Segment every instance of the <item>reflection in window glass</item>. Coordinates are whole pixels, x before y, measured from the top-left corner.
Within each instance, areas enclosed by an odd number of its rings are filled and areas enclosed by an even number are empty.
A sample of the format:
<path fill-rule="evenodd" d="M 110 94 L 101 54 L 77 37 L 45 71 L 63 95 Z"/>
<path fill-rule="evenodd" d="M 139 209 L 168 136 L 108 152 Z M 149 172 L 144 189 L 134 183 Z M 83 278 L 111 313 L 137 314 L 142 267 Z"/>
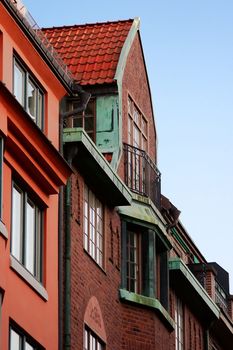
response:
<path fill-rule="evenodd" d="M 13 92 L 19 102 L 25 109 L 30 116 L 39 127 L 43 129 L 44 102 L 44 94 L 36 83 L 36 82 L 31 75 L 19 62 L 15 57 L 14 60 L 14 75 Z"/>
<path fill-rule="evenodd" d="M 33 83 L 29 80 L 28 82 L 27 89 L 27 95 L 28 103 L 27 101 L 28 112 L 33 120 L 35 121 L 36 119 L 36 89 Z"/>
<path fill-rule="evenodd" d="M 10 350 L 21 350 L 21 340 L 19 334 L 17 333 L 12 329 L 10 331 Z"/>
<path fill-rule="evenodd" d="M 12 234 L 11 249 L 12 255 L 20 261 L 22 256 L 21 251 L 22 253 L 22 241 L 21 243 L 22 231 L 23 220 L 22 211 L 23 195 L 22 193 L 18 188 L 14 187 L 13 190 L 13 200 L 12 213 L 15 213 L 12 217 Z"/>
<path fill-rule="evenodd" d="M 42 278 L 41 274 L 42 270 L 42 243 L 41 245 L 42 237 L 42 212 L 29 197 L 27 192 L 22 191 L 17 185 L 13 185 L 12 212 L 12 233 L 11 254 L 35 277 L 41 282 Z"/>
<path fill-rule="evenodd" d="M 92 191 L 85 185 L 84 196 L 84 248 L 100 266 L 103 266 L 103 207 L 100 201 L 96 197 Z"/>
<path fill-rule="evenodd" d="M 25 96 L 24 92 L 25 74 L 25 73 L 21 67 L 15 62 L 14 69 L 14 95 L 21 105 L 24 105 L 25 102 L 24 101 Z"/>
<path fill-rule="evenodd" d="M 35 262 L 34 260 L 36 255 L 35 252 L 35 208 L 33 204 L 28 201 L 26 207 L 27 207 L 26 214 L 26 224 L 25 251 L 26 251 L 25 258 L 25 266 L 33 275 L 34 273 Z"/>

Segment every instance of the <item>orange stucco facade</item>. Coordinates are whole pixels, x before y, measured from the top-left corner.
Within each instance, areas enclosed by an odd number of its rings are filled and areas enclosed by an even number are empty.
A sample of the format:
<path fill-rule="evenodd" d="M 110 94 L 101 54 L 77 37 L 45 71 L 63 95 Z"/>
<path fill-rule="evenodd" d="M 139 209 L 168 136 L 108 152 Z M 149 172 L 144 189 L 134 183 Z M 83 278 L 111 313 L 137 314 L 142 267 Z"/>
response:
<path fill-rule="evenodd" d="M 59 153 L 59 103 L 61 99 L 67 92 L 63 85 L 52 72 L 37 50 L 33 42 L 25 34 L 5 7 L 3 2 L 0 2 L 0 133 L 4 145 L 2 175 L 2 206 L 0 222 L 0 290 L 2 302 L 0 306 L 1 323 L 0 330 L 0 349 L 9 349 L 9 335 L 11 323 L 15 325 L 43 348 L 58 350 L 58 213 L 59 191 L 60 186 L 64 185 L 71 171 Z M 12 223 L 12 192 L 14 180 L 18 183 L 43 210 L 42 234 L 42 278 L 39 282 L 20 262 L 11 255 Z M 15 98 L 13 94 L 13 58 L 16 54 L 20 58 L 27 70 L 43 89 L 44 97 L 44 125 L 43 132 L 39 129 L 30 116 Z"/>

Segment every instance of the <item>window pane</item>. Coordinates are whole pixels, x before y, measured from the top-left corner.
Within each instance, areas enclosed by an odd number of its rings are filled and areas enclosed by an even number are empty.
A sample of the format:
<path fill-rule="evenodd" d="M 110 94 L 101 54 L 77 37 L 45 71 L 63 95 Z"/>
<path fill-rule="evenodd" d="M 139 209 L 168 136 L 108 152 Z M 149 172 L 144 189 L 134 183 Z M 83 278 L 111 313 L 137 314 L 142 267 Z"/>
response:
<path fill-rule="evenodd" d="M 43 126 L 43 95 L 39 90 L 38 92 L 38 104 L 37 109 L 38 107 L 37 114 L 37 124 L 41 129 Z"/>
<path fill-rule="evenodd" d="M 35 232 L 35 238 L 36 242 L 35 249 L 35 270 L 35 274 L 39 281 L 40 280 L 41 282 L 41 277 L 42 270 L 41 272 L 42 264 L 42 211 L 37 208 L 36 207 L 35 220 L 35 227 L 36 225 Z"/>
<path fill-rule="evenodd" d="M 33 347 L 28 343 L 26 341 L 25 346 L 25 350 L 32 350 L 35 348 Z"/>
<path fill-rule="evenodd" d="M 19 334 L 18 334 L 13 330 L 11 328 L 10 333 L 10 350 L 20 350 L 21 348 L 21 340 Z"/>
<path fill-rule="evenodd" d="M 25 267 L 33 274 L 34 274 L 35 268 L 35 209 L 34 204 L 29 201 L 27 201 L 26 210 L 26 222 L 25 243 Z"/>
<path fill-rule="evenodd" d="M 24 100 L 25 96 L 24 93 L 24 89 L 25 73 L 21 67 L 15 62 L 14 65 L 14 94 L 16 98 L 23 107 L 25 103 Z"/>
<path fill-rule="evenodd" d="M 12 240 L 11 253 L 20 261 L 22 260 L 21 251 L 21 246 L 22 236 L 21 238 L 22 233 L 23 217 L 23 207 L 22 209 L 23 203 L 23 194 L 19 190 L 14 187 L 13 190 L 13 195 L 12 216 Z"/>
<path fill-rule="evenodd" d="M 36 121 L 36 97 L 37 90 L 33 83 L 29 80 L 27 84 L 27 108 L 28 112 L 34 121 Z"/>

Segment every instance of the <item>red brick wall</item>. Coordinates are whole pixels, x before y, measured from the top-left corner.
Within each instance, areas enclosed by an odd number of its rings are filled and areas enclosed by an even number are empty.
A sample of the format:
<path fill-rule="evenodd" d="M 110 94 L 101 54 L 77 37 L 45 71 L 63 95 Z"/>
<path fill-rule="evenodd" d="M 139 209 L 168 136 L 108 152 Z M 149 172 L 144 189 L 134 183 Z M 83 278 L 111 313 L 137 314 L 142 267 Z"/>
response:
<path fill-rule="evenodd" d="M 84 314 L 89 300 L 93 295 L 97 298 L 101 309 L 107 336 L 107 343 L 111 344 L 110 349 L 121 349 L 119 336 L 121 325 L 121 312 L 118 293 L 120 284 L 119 259 L 119 250 L 120 220 L 114 209 L 110 209 L 105 206 L 105 256 L 105 268 L 102 270 L 83 248 L 83 195 L 84 183 L 83 178 L 78 174 L 72 175 L 72 209 L 71 228 L 72 238 L 71 245 L 72 249 L 71 258 L 71 317 L 72 349 L 82 349 L 83 341 Z"/>
<path fill-rule="evenodd" d="M 149 137 L 148 142 L 149 148 L 148 152 L 151 158 L 155 161 L 156 155 L 156 144 L 155 125 L 153 117 L 153 112 L 151 106 L 151 102 L 148 83 L 141 48 L 139 37 L 137 34 L 128 55 L 127 61 L 124 72 L 122 84 L 122 123 L 123 127 L 122 134 L 122 138 L 123 142 L 128 142 L 127 136 L 128 114 L 128 94 L 130 95 L 136 105 L 148 121 L 148 125 Z M 119 169 L 119 174 L 123 179 L 123 162 L 121 162 Z"/>
<path fill-rule="evenodd" d="M 167 347 L 169 343 L 173 344 L 173 337 L 166 327 L 159 319 L 154 311 L 141 307 L 133 306 L 122 303 L 119 299 L 119 289 L 121 280 L 120 269 L 120 219 L 116 211 L 105 206 L 105 267 L 103 271 L 88 254 L 83 248 L 83 199 L 84 179 L 77 173 L 72 176 L 71 234 L 72 232 L 71 250 L 71 339 L 72 349 L 82 349 L 83 341 L 84 314 L 89 301 L 92 296 L 96 297 L 99 303 L 103 318 L 107 339 L 108 350 L 137 349 L 162 349 L 166 350 L 173 349 L 173 347 Z"/>

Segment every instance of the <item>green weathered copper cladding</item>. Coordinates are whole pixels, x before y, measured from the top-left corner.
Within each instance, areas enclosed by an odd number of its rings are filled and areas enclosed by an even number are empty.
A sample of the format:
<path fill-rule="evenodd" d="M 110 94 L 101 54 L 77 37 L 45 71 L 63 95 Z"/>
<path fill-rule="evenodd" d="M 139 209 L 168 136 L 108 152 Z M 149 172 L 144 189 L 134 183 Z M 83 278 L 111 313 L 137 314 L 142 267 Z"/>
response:
<path fill-rule="evenodd" d="M 152 206 L 138 201 L 133 200 L 131 206 L 122 206 L 118 207 L 118 211 L 120 215 L 125 217 L 125 220 L 151 229 L 156 231 L 156 232 L 166 247 L 167 249 L 171 249 L 172 245 L 169 239 L 165 228 L 165 224 L 161 221 L 160 217 L 155 213 L 158 211 L 154 211 Z"/>
<path fill-rule="evenodd" d="M 102 96 L 96 98 L 96 144 L 99 150 L 104 153 L 112 153 L 113 155 L 111 164 L 115 170 L 116 166 L 119 148 L 119 114 L 118 99 L 118 95 L 113 96 Z"/>
<path fill-rule="evenodd" d="M 64 144 L 75 143 L 78 147 L 78 152 L 75 160 L 78 166 L 84 177 L 88 178 L 92 183 L 96 190 L 96 193 L 101 192 L 102 194 L 106 194 L 106 200 L 108 200 L 110 204 L 114 206 L 121 205 L 127 205 L 131 203 L 131 193 L 127 187 L 117 174 L 116 174 L 111 166 L 104 157 L 98 149 L 93 141 L 89 137 L 83 128 L 66 128 L 63 132 L 63 140 Z M 104 187 L 105 192 L 101 191 Z"/>
<path fill-rule="evenodd" d="M 170 316 L 169 314 L 159 301 L 158 299 L 153 298 L 133 293 L 123 289 L 119 290 L 120 295 L 120 299 L 123 301 L 128 302 L 139 305 L 142 305 L 147 307 L 153 309 L 158 312 L 160 316 L 163 321 L 171 331 L 173 331 L 175 327 L 175 325 L 174 321 Z"/>
<path fill-rule="evenodd" d="M 219 318 L 220 313 L 220 309 L 218 307 L 208 294 L 186 265 L 180 258 L 173 258 L 169 260 L 169 268 L 171 276 L 174 278 L 173 285 L 178 288 L 179 286 L 182 290 L 186 290 L 187 294 L 189 294 L 191 299 L 191 292 L 196 297 L 190 300 L 191 304 L 194 300 L 199 300 L 199 306 L 205 307 L 207 313 L 209 313 L 211 318 Z"/>
<path fill-rule="evenodd" d="M 176 228 L 172 228 L 171 231 L 171 233 L 173 236 L 179 243 L 187 253 L 191 253 L 191 251 L 180 235 L 177 231 Z M 193 254 L 194 262 L 194 263 L 198 263 L 200 262 L 198 258 L 194 255 Z"/>

